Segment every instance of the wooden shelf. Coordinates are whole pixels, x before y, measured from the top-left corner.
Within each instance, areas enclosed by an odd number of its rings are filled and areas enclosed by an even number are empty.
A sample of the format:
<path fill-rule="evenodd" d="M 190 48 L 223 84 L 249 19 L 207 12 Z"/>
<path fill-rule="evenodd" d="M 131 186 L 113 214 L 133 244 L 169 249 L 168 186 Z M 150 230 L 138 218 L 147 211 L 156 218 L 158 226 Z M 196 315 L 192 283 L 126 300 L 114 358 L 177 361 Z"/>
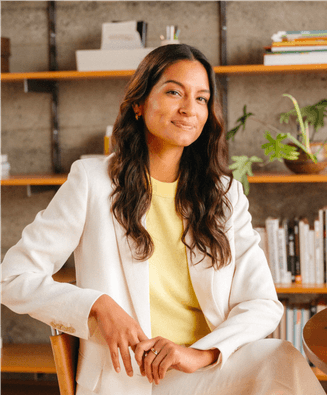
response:
<path fill-rule="evenodd" d="M 38 373 L 42 373 L 55 374 L 56 372 L 55 365 L 50 344 L 4 344 L 2 349 L 1 368 L 1 372 Z M 50 334 L 50 328 L 49 330 L 49 336 Z"/>
<path fill-rule="evenodd" d="M 86 72 L 72 71 L 32 72 L 20 73 L 1 73 L 1 82 L 13 82 L 22 81 L 26 79 L 66 80 L 94 79 L 105 78 L 114 78 L 129 77 L 134 74 L 135 70 L 116 70 L 112 71 L 90 71 Z M 218 75 L 253 74 L 260 74 L 306 72 L 327 72 L 327 64 L 314 64 L 312 65 L 289 65 L 275 66 L 253 65 L 241 65 L 219 66 L 214 66 L 214 72 Z"/>
<path fill-rule="evenodd" d="M 250 183 L 310 183 L 327 182 L 327 173 L 323 174 L 310 175 L 304 174 L 299 175 L 290 173 L 254 173 L 254 176 L 249 176 L 248 179 Z M 30 174 L 24 175 L 13 175 L 7 178 L 1 180 L 1 185 L 6 186 L 38 185 L 62 185 L 67 179 L 67 174 L 44 174 L 40 175 Z"/>
<path fill-rule="evenodd" d="M 129 77 L 134 74 L 135 70 L 120 70 L 116 71 L 91 71 L 87 72 L 69 71 L 55 71 L 37 72 L 15 73 L 1 73 L 1 82 L 17 82 L 22 81 L 26 79 L 41 80 L 72 80 L 89 79 L 114 78 Z"/>
<path fill-rule="evenodd" d="M 261 173 L 257 173 L 253 172 L 254 175 L 247 178 L 250 183 L 310 183 L 323 182 L 327 182 L 327 173 L 315 174 L 296 174 L 288 172 L 282 173 L 267 173 L 269 172 Z"/>
<path fill-rule="evenodd" d="M 312 284 L 297 284 L 294 283 L 290 284 L 275 284 L 276 289 L 277 293 L 296 294 L 314 294 L 312 293 L 321 294 L 327 294 L 327 286 L 326 284 L 322 285 Z"/>
<path fill-rule="evenodd" d="M 67 174 L 44 174 L 40 175 L 30 174 L 24 175 L 12 175 L 8 178 L 2 179 L 1 181 L 1 185 L 6 186 L 11 186 L 32 185 L 62 185 L 67 179 Z"/>
<path fill-rule="evenodd" d="M 226 74 L 230 75 L 241 74 L 260 74 L 283 73 L 306 72 L 320 72 L 327 71 L 327 64 L 314 64 L 310 65 L 283 65 L 275 66 L 253 65 L 240 65 L 220 66 L 214 67 L 215 74 Z"/>

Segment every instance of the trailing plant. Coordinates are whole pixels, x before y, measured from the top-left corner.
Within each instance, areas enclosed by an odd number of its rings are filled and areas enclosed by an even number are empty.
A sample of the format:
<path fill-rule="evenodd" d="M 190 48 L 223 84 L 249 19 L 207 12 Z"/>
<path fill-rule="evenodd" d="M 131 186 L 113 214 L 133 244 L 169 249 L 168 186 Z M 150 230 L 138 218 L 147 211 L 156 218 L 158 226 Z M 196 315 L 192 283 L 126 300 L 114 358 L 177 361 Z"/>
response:
<path fill-rule="evenodd" d="M 310 141 L 312 141 L 318 129 L 324 126 L 324 119 L 327 115 L 327 100 L 324 99 L 315 104 L 304 107 L 300 109 L 298 103 L 294 97 L 288 94 L 283 94 L 283 96 L 290 98 L 295 108 L 290 111 L 280 114 L 280 123 L 288 123 L 290 118 L 294 115 L 299 125 L 299 132 L 296 139 L 291 133 L 284 133 L 275 127 L 253 117 L 253 113 L 247 111 L 246 104 L 243 108 L 243 115 L 237 119 L 237 125 L 227 133 L 227 140 L 231 139 L 234 140 L 235 136 L 241 128 L 245 130 L 246 123 L 249 117 L 258 122 L 264 125 L 275 132 L 278 135 L 274 138 L 269 130 L 265 130 L 265 138 L 269 141 L 262 145 L 265 154 L 270 160 L 264 164 L 277 160 L 282 162 L 284 159 L 291 160 L 295 160 L 299 158 L 299 153 L 298 149 L 302 149 L 313 162 L 317 162 L 317 154 L 313 154 L 310 147 Z M 263 162 L 263 160 L 256 156 L 249 157 L 245 155 L 240 156 L 232 156 L 233 163 L 228 167 L 233 170 L 233 174 L 236 179 L 242 182 L 246 194 L 249 194 L 249 184 L 247 176 L 252 176 L 252 163 Z M 314 130 L 312 137 L 310 139 L 309 130 L 309 125 L 312 125 Z M 294 145 L 289 145 L 283 141 L 288 138 Z"/>

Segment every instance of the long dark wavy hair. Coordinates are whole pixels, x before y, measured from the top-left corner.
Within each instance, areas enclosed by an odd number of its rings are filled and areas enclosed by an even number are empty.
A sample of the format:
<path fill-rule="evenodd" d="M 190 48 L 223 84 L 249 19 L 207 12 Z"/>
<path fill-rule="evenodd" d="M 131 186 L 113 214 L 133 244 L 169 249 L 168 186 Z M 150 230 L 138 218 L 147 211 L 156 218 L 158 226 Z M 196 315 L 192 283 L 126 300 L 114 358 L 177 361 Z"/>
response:
<path fill-rule="evenodd" d="M 201 52 L 193 47 L 181 43 L 159 47 L 148 54 L 140 64 L 128 85 L 113 130 L 115 153 L 109 161 L 109 175 L 115 185 L 112 194 L 112 211 L 116 219 L 126 229 L 126 237 L 134 242 L 134 258 L 141 261 L 149 258 L 155 249 L 150 235 L 141 221 L 150 206 L 152 195 L 149 166 L 149 157 L 145 134 L 145 126 L 143 118 L 136 120 L 132 104 L 140 104 L 145 100 L 166 69 L 172 64 L 183 60 L 198 61 L 204 66 L 207 72 L 211 94 L 208 104 L 208 119 L 198 139 L 190 145 L 184 148 L 179 166 L 177 192 L 175 198 L 176 211 L 181 217 L 186 219 L 187 225 L 183 232 L 181 240 L 191 252 L 191 262 L 196 247 L 204 256 L 209 256 L 215 270 L 228 265 L 231 259 L 231 251 L 225 228 L 226 214 L 231 211 L 231 205 L 226 195 L 232 183 L 232 173 L 228 168 L 227 147 L 220 106 L 218 102 L 215 75 L 209 62 Z M 190 232 L 192 242 L 189 246 L 185 240 L 185 235 Z M 222 176 L 227 176 L 227 183 L 222 181 Z"/>

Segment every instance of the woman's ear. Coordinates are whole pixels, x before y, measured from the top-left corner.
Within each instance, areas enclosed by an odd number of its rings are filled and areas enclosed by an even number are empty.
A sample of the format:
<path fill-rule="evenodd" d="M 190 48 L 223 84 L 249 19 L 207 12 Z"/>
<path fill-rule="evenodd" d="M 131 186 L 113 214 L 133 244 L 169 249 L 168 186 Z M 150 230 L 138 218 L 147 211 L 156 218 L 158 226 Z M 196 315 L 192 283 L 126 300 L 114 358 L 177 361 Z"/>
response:
<path fill-rule="evenodd" d="M 133 103 L 132 108 L 133 106 L 133 110 L 137 119 L 141 117 L 142 117 L 143 113 L 143 106 L 138 103 Z"/>

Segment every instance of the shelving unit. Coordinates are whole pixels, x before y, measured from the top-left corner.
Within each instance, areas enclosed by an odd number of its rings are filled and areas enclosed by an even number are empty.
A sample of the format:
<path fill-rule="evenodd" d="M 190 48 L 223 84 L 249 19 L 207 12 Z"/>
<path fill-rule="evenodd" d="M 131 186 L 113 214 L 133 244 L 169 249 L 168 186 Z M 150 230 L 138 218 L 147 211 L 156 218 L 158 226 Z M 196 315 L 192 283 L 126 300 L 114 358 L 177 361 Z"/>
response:
<path fill-rule="evenodd" d="M 120 70 L 116 71 L 98 71 L 94 72 L 64 71 L 35 72 L 19 73 L 1 73 L 1 82 L 6 83 L 21 82 L 30 80 L 35 81 L 53 81 L 74 80 L 110 78 L 123 78 L 132 76 L 135 70 Z M 319 64 L 315 65 L 295 65 L 275 66 L 253 65 L 215 66 L 214 70 L 217 75 L 259 74 L 264 74 L 296 72 L 327 72 L 327 64 Z M 284 174 L 280 173 L 273 174 L 267 173 L 258 173 L 248 179 L 250 183 L 278 183 L 301 182 L 327 182 L 327 174 L 323 175 L 295 175 L 287 173 Z M 21 185 L 60 185 L 67 179 L 67 175 L 63 174 L 58 175 L 48 174 L 42 175 L 15 175 L 1 181 L 1 185 L 10 185 L 14 186 Z"/>

